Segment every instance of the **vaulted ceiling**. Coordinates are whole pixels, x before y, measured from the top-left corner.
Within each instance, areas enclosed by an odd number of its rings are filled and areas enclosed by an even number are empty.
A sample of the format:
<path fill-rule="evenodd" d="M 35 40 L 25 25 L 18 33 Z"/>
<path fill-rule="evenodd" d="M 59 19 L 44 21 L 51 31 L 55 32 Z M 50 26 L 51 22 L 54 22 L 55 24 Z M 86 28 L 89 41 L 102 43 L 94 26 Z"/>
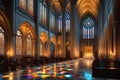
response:
<path fill-rule="evenodd" d="M 98 0 L 73 0 L 74 1 L 75 1 L 78 12 L 78 15 L 83 16 L 87 14 L 91 14 L 95 17 L 99 16 L 98 15 L 98 11 L 100 3 L 100 1 Z M 70 11 L 70 3 L 72 0 L 51 0 L 47 0 L 47 3 L 49 1 L 49 3 L 51 3 L 57 13 L 60 13 L 62 11 L 62 7 L 63 9 L 66 5 L 66 10 L 69 11 Z"/>
<path fill-rule="evenodd" d="M 99 0 L 78 0 L 77 3 L 77 7 L 78 13 L 82 16 L 86 15 L 87 14 L 91 14 L 95 17 L 99 16 L 98 15 L 98 9 L 100 4 Z"/>

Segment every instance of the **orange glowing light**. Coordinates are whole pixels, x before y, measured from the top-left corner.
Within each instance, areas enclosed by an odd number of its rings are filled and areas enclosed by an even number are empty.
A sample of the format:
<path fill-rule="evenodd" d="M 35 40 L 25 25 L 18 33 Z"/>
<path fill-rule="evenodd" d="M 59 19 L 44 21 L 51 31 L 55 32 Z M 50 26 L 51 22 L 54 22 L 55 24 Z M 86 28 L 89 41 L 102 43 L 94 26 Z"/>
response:
<path fill-rule="evenodd" d="M 84 58 L 94 58 L 93 53 L 93 47 L 91 46 L 86 46 L 85 49 Z"/>

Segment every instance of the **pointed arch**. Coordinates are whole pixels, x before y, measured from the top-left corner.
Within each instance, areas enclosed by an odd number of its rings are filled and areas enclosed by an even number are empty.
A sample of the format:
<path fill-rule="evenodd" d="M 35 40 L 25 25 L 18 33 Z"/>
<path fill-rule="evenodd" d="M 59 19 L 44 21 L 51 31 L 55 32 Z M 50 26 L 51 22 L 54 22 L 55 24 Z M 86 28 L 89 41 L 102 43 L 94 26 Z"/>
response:
<path fill-rule="evenodd" d="M 36 36 L 35 31 L 31 24 L 30 23 L 26 21 L 27 22 L 23 22 L 18 28 L 21 32 L 23 35 L 23 36 L 27 36 L 29 33 L 30 35 L 32 38 L 32 39 L 36 39 Z"/>
<path fill-rule="evenodd" d="M 2 28 L 6 31 L 4 32 L 10 33 L 11 31 L 9 20 L 6 14 L 3 9 L 0 8 L 0 26 L 2 26 Z"/>
<path fill-rule="evenodd" d="M 0 8 L 0 55 L 6 56 L 7 58 L 8 47 L 9 49 L 8 42 L 8 38 L 11 32 L 11 30 L 9 20 L 6 14 L 2 8 Z"/>
<path fill-rule="evenodd" d="M 17 33 L 16 38 L 16 55 L 22 55 L 23 54 L 25 56 L 34 56 L 35 45 L 36 35 L 34 30 L 32 26 L 29 22 L 25 21 L 27 22 L 23 22 L 18 28 L 17 32 L 19 32 L 20 32 L 21 35 L 20 35 Z M 17 46 L 18 42 L 17 44 L 18 41 L 18 39 L 20 43 L 21 41 L 21 44 Z M 17 49 L 17 47 L 21 47 L 21 49 Z M 20 54 L 18 53 L 17 52 L 22 52 Z"/>

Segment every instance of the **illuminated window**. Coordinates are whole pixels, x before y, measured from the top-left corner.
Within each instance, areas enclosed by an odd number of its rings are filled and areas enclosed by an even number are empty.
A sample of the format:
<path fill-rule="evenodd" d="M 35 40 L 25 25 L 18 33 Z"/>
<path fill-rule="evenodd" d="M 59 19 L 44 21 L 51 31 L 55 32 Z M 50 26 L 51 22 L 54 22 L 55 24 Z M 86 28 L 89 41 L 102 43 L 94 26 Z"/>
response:
<path fill-rule="evenodd" d="M 51 26 L 52 29 L 55 29 L 55 17 L 53 13 L 52 12 L 50 17 L 52 18 L 50 18 Z"/>
<path fill-rule="evenodd" d="M 2 27 L 0 27 L 0 55 L 3 55 L 4 53 L 4 29 L 3 31 Z"/>
<path fill-rule="evenodd" d="M 65 17 L 66 21 L 66 31 L 69 32 L 70 32 L 70 17 L 69 13 L 66 13 Z"/>
<path fill-rule="evenodd" d="M 16 39 L 16 55 L 22 55 L 22 35 L 20 31 L 18 29 Z"/>
<path fill-rule="evenodd" d="M 84 19 L 82 24 L 83 28 L 83 39 L 89 39 L 94 38 L 94 29 L 95 23 L 93 19 L 89 17 L 88 17 Z"/>
<path fill-rule="evenodd" d="M 26 0 L 19 0 L 19 5 L 22 9 L 26 10 Z"/>
<path fill-rule="evenodd" d="M 58 19 L 58 31 L 61 32 L 62 32 L 62 16 L 59 16 Z"/>
<path fill-rule="evenodd" d="M 20 7 L 26 11 L 27 12 L 31 14 L 32 16 L 33 14 L 33 0 L 19 0 L 19 7 Z"/>
<path fill-rule="evenodd" d="M 28 0 L 28 12 L 33 15 L 33 0 Z"/>
<path fill-rule="evenodd" d="M 40 3 L 40 22 L 44 25 L 46 25 L 47 11 L 47 10 L 46 6 L 42 3 Z"/>
<path fill-rule="evenodd" d="M 27 55 L 32 55 L 32 42 L 30 34 L 28 34 L 27 39 Z"/>

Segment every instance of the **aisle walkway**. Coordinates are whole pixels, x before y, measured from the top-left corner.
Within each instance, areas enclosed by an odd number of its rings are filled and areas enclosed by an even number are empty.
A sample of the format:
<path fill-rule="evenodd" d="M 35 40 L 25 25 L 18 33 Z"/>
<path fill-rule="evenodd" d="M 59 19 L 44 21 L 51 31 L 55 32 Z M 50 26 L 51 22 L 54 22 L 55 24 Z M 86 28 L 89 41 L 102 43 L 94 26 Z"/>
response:
<path fill-rule="evenodd" d="M 0 74 L 0 80 L 116 80 L 114 79 L 104 79 L 92 78 L 92 73 L 91 66 L 92 68 L 92 63 L 94 59 L 77 59 L 75 60 L 74 60 L 63 62 L 51 64 L 38 67 L 32 67 L 34 68 L 27 67 L 26 69 L 22 70 L 17 70 L 16 72 L 12 72 L 8 73 Z"/>

